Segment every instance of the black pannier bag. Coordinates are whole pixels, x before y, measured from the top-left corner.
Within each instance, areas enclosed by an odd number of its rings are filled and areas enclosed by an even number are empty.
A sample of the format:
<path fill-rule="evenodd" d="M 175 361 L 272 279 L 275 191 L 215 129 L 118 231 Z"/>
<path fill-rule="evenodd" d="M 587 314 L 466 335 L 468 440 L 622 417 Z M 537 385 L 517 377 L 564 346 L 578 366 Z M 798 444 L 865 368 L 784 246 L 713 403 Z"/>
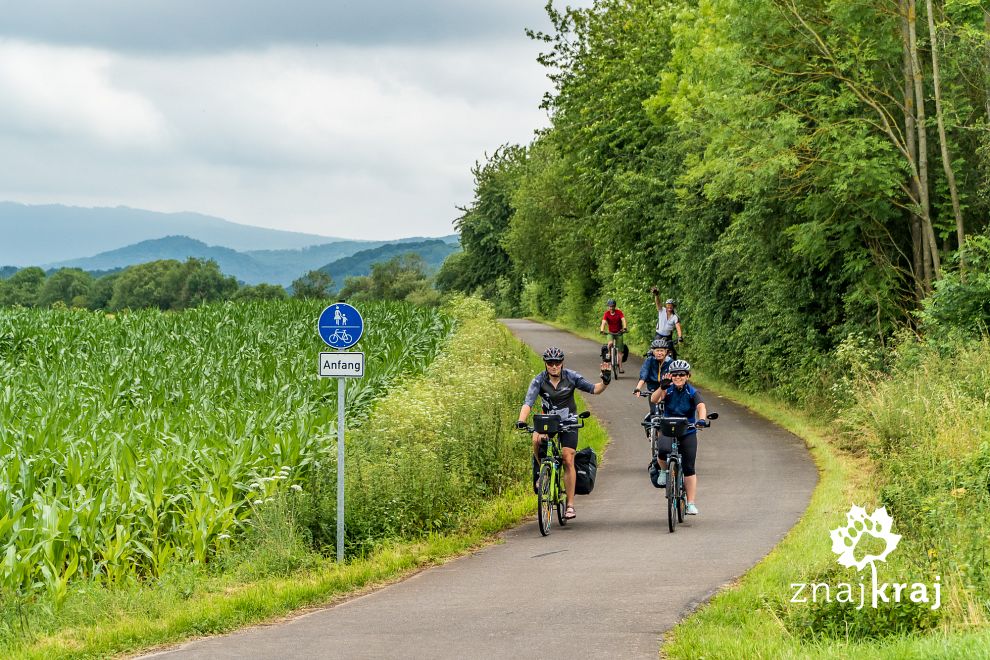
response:
<path fill-rule="evenodd" d="M 624 364 L 628 359 L 629 355 L 629 348 L 627 344 L 623 344 L 622 355 L 621 360 Z"/>
<path fill-rule="evenodd" d="M 597 473 L 597 457 L 592 448 L 587 447 L 575 453 L 575 466 L 576 474 L 575 493 L 579 495 L 586 495 L 591 493 L 594 487 Z"/>

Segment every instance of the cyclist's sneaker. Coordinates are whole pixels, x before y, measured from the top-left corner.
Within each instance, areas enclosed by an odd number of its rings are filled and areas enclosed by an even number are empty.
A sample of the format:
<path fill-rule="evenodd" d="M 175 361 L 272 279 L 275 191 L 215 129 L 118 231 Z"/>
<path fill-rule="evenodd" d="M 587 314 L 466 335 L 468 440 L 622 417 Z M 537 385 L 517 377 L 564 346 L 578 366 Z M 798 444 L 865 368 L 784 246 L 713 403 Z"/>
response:
<path fill-rule="evenodd" d="M 698 515 L 699 511 L 694 503 L 687 503 L 685 513 L 688 515 Z"/>
<path fill-rule="evenodd" d="M 649 471 L 651 481 L 656 488 L 664 488 L 666 485 L 667 470 L 660 470 L 654 461 L 651 461 Z"/>

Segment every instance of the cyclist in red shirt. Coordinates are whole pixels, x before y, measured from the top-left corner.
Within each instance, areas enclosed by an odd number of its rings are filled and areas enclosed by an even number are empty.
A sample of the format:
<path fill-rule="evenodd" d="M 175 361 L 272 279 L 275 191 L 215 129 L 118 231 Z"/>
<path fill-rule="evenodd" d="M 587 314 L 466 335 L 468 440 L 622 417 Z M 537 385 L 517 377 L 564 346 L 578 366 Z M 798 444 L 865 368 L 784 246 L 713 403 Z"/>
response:
<path fill-rule="evenodd" d="M 603 348 L 602 355 L 603 361 L 607 361 L 613 342 L 620 356 L 620 364 L 619 373 L 625 373 L 621 366 L 621 356 L 623 353 L 623 344 L 622 335 L 627 329 L 627 325 L 625 317 L 622 311 L 616 308 L 616 301 L 612 299 L 607 300 L 607 309 L 604 314 L 600 326 L 600 332 L 608 334 L 610 338 L 607 347 Z"/>

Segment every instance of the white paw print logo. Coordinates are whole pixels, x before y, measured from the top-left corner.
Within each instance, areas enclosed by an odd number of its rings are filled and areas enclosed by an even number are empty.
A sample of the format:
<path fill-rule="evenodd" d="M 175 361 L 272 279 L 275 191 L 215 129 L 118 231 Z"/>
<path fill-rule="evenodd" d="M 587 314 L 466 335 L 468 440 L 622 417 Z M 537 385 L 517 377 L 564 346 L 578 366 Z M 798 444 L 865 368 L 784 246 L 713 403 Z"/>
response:
<path fill-rule="evenodd" d="M 875 572 L 875 561 L 885 561 L 888 554 L 896 548 L 901 536 L 890 532 L 893 521 L 884 507 L 875 510 L 872 516 L 868 516 L 864 508 L 853 505 L 847 515 L 848 525 L 831 531 L 832 551 L 839 556 L 838 562 L 845 567 L 856 567 L 859 572 L 869 563 Z M 868 554 L 858 561 L 855 555 L 856 547 L 865 534 L 885 542 L 885 549 L 878 555 Z"/>

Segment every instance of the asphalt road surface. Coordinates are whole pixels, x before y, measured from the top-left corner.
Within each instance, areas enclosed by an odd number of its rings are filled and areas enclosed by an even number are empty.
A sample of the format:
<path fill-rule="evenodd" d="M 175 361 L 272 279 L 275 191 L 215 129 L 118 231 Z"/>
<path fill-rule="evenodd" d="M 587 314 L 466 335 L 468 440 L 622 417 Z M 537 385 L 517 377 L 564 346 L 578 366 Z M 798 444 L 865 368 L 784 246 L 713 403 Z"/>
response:
<path fill-rule="evenodd" d="M 699 435 L 697 517 L 687 517 L 674 534 L 668 533 L 663 492 L 652 487 L 648 475 L 649 447 L 639 423 L 647 409 L 646 401 L 632 396 L 641 361 L 631 356 L 624 375 L 599 396 L 584 395 L 590 409 L 608 430 L 611 441 L 599 470 L 594 493 L 576 498 L 577 518 L 561 529 L 555 525 L 550 537 L 541 537 L 534 517 L 504 534 L 505 542 L 431 569 L 370 594 L 275 625 L 253 627 L 233 634 L 194 641 L 152 657 L 187 658 L 611 658 L 656 658 L 665 631 L 765 556 L 803 514 L 817 480 L 817 471 L 802 441 L 742 408 L 703 390 L 709 412 L 717 411 L 721 417 Z M 549 344 L 561 347 L 566 353 L 565 366 L 598 381 L 599 344 L 533 322 L 512 320 L 504 322 L 519 338 L 541 353 Z"/>

